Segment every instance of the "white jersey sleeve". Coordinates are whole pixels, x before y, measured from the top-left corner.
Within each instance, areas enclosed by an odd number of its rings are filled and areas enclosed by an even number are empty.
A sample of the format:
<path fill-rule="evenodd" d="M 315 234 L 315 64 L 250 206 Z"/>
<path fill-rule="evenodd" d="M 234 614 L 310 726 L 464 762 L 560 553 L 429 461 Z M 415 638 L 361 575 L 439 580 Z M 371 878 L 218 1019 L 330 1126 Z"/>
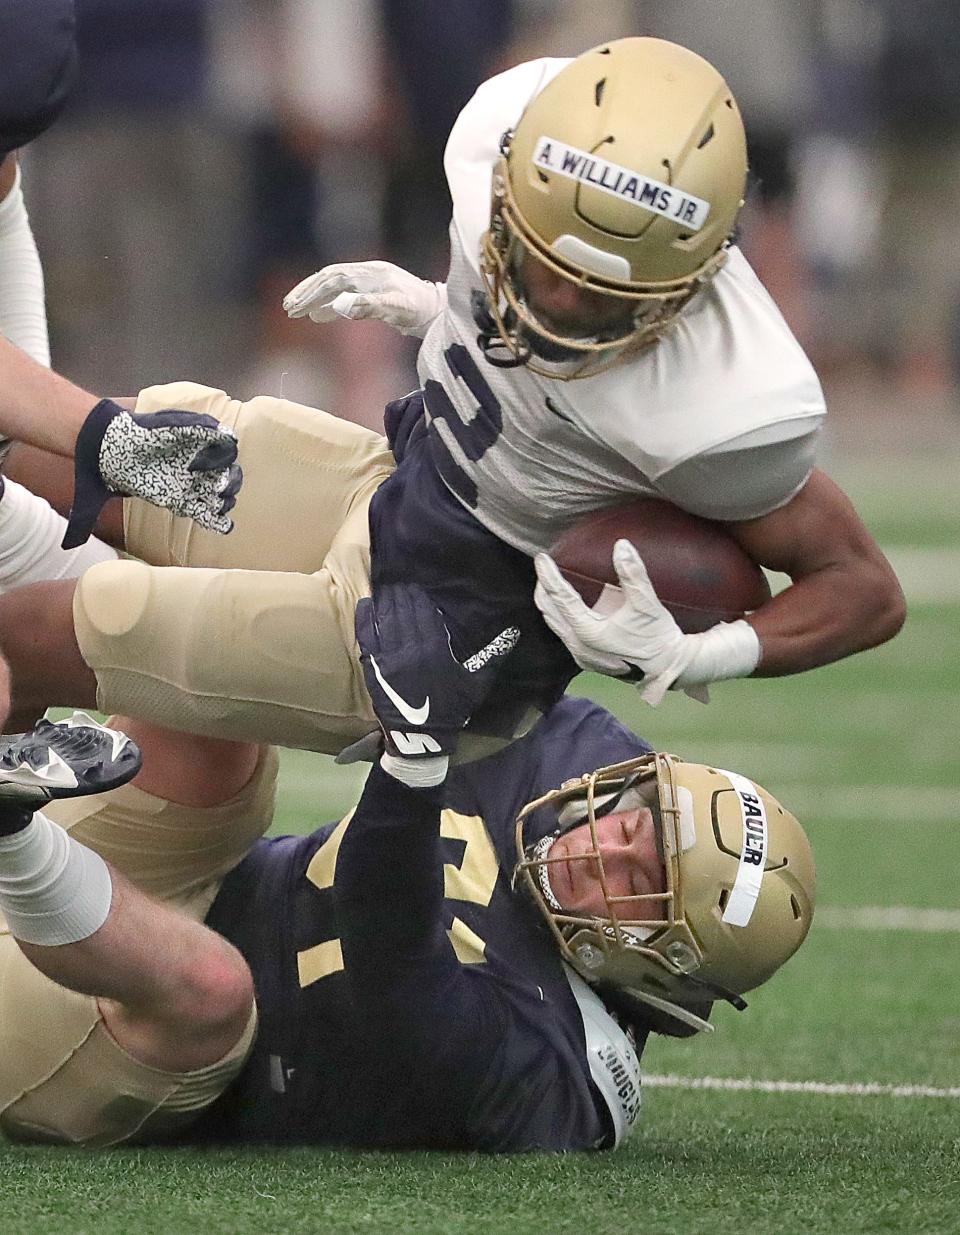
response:
<path fill-rule="evenodd" d="M 730 448 L 699 455 L 679 465 L 661 477 L 657 484 L 658 494 L 677 506 L 708 519 L 724 521 L 743 521 L 758 517 L 784 505 L 803 488 L 814 467 L 819 439 L 819 430 L 815 427 L 811 432 L 782 441 L 764 442 L 742 441 L 729 444 Z"/>
<path fill-rule="evenodd" d="M 569 60 L 544 58 L 509 69 L 480 85 L 455 122 L 445 147 L 444 166 L 453 201 L 452 227 L 460 238 L 467 259 L 479 273 L 479 240 L 489 224 L 493 166 L 499 154 L 502 135 L 514 127 L 527 104 Z"/>
<path fill-rule="evenodd" d="M 490 363 L 479 344 L 471 300 L 482 289 L 478 261 L 482 236 L 488 224 L 491 177 L 502 133 L 514 125 L 529 100 L 567 61 L 543 60 L 514 68 L 481 86 L 453 126 L 444 160 L 454 205 L 447 307 L 428 332 L 417 358 L 435 459 L 445 483 L 489 530 L 524 553 L 547 549 L 565 528 L 587 513 L 643 495 L 662 496 L 693 512 L 724 521 L 760 516 L 788 502 L 808 477 L 825 405 L 817 375 L 765 289 L 737 248 L 713 282 L 699 293 L 665 338 L 604 372 L 572 382 Z"/>
<path fill-rule="evenodd" d="M 42 269 L 24 201 L 21 184 L 21 173 L 18 165 L 14 182 L 6 197 L 0 200 L 0 333 L 44 366 L 51 366 Z"/>
<path fill-rule="evenodd" d="M 92 536 L 83 544 L 71 550 L 62 549 L 61 544 L 67 525 L 66 520 L 51 508 L 45 500 L 5 477 L 0 505 L 0 595 L 18 587 L 41 581 L 79 577 L 93 564 L 118 558 L 117 551 Z"/>

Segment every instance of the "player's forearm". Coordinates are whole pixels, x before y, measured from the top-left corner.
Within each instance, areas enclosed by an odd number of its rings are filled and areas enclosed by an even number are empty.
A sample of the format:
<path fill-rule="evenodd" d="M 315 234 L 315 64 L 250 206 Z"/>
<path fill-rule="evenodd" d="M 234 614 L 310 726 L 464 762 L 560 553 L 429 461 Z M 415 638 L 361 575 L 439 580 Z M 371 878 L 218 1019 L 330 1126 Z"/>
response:
<path fill-rule="evenodd" d="M 761 641 L 761 658 L 753 676 L 780 676 L 812 669 L 885 642 L 899 631 L 905 618 L 905 603 L 902 590 L 888 562 L 878 553 L 856 562 L 828 567 L 800 579 L 748 618 Z"/>
<path fill-rule="evenodd" d="M 402 785 L 375 765 L 338 852 L 335 886 L 337 920 L 345 974 L 365 1037 L 365 1057 L 372 1071 L 380 1071 L 392 1089 L 409 1084 L 415 1073 L 421 1101 L 427 1084 L 435 1091 L 437 1110 L 454 1091 L 464 1113 L 471 1110 L 505 1034 L 505 1013 L 495 985 L 473 981 L 449 944 L 444 906 L 444 871 L 439 836 L 441 789 L 415 790 Z M 430 1059 L 428 1074 L 423 1074 L 422 1059 Z"/>
<path fill-rule="evenodd" d="M 802 490 L 784 507 L 750 523 L 728 525 L 733 534 L 756 563 L 789 575 L 793 586 L 760 607 L 749 620 L 761 642 L 760 660 L 755 676 L 778 676 L 808 670 L 881 643 L 897 634 L 905 618 L 904 596 L 894 572 L 847 497 L 828 476 L 816 469 Z"/>
<path fill-rule="evenodd" d="M 432 955 L 435 950 L 447 948 L 442 916 L 443 898 L 443 871 L 439 848 L 439 814 L 442 789 L 413 790 L 399 782 L 374 765 L 338 855 L 336 885 L 337 912 L 347 970 L 359 975 L 375 971 L 382 983 L 384 966 L 392 967 L 400 957 L 410 961 Z"/>
<path fill-rule="evenodd" d="M 0 434 L 65 457 L 72 456 L 77 434 L 86 416 L 99 401 L 99 397 L 83 390 L 39 364 L 7 340 L 0 337 Z"/>

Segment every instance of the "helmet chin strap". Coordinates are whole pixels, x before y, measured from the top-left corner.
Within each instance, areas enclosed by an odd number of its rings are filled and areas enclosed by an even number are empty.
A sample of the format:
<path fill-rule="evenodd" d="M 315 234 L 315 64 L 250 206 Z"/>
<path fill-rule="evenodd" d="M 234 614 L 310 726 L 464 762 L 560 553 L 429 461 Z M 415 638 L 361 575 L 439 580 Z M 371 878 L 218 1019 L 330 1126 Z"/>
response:
<path fill-rule="evenodd" d="M 528 323 L 519 319 L 515 310 L 509 304 L 502 313 L 502 329 L 514 338 L 517 350 L 511 350 L 502 337 L 490 308 L 487 296 L 480 288 L 471 291 L 471 314 L 478 329 L 477 344 L 488 362 L 499 368 L 522 367 L 533 356 L 548 363 L 558 364 L 582 362 L 584 353 L 580 349 L 557 342 L 540 333 Z M 593 341 L 609 343 L 614 348 L 624 335 L 618 333 L 605 340 L 599 333 Z"/>
<path fill-rule="evenodd" d="M 684 979 L 701 991 L 704 997 L 715 1001 L 722 1000 L 728 1003 L 739 1012 L 745 1011 L 748 1006 L 745 1000 L 738 994 L 720 985 L 698 977 L 693 974 L 687 974 Z"/>
<path fill-rule="evenodd" d="M 525 323 L 520 323 L 516 331 L 517 338 L 527 352 L 548 363 L 559 364 L 579 362 L 583 361 L 583 353 L 572 347 L 568 347 L 547 338 Z"/>
<path fill-rule="evenodd" d="M 662 998 L 635 987 L 622 988 L 636 999 L 696 1029 L 711 1032 L 715 1032 L 715 1026 L 683 1006 L 670 1000 Z M 683 980 L 696 988 L 698 992 L 711 1001 L 724 1000 L 738 1011 L 745 1011 L 748 1005 L 742 997 L 723 987 L 691 975 L 685 975 Z"/>
<path fill-rule="evenodd" d="M 474 289 L 471 293 L 471 312 L 475 324 L 478 328 L 477 344 L 487 362 L 495 367 L 505 369 L 521 367 L 527 363 L 531 354 L 529 348 L 519 346 L 519 337 L 517 352 L 512 351 L 502 338 L 488 304 L 486 295 L 481 289 Z M 508 331 L 514 331 L 517 323 L 516 314 L 508 307 L 503 316 L 504 328 Z"/>
<path fill-rule="evenodd" d="M 634 987 L 624 987 L 625 991 L 640 1001 L 659 1011 L 700 1031 L 715 1032 L 715 1026 L 706 1020 L 680 1005 L 638 989 Z"/>

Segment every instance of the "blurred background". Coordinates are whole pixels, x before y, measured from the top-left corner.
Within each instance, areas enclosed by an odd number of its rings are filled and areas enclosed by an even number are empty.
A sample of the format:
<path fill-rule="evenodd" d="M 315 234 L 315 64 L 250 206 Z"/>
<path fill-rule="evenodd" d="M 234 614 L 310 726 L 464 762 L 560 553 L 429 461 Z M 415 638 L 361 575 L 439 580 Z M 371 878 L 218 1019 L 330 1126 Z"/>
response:
<path fill-rule="evenodd" d="M 445 277 L 448 200 L 441 164 L 444 139 L 459 109 L 481 80 L 504 67 L 540 55 L 571 55 L 607 38 L 639 32 L 674 39 L 704 54 L 724 72 L 743 108 L 750 138 L 752 183 L 740 241 L 822 375 L 834 416 L 828 445 L 845 439 L 921 449 L 958 443 L 960 360 L 960 252 L 956 235 L 960 182 L 960 4 L 948 0 L 795 0 L 789 5 L 758 0 L 458 0 L 77 0 L 83 73 L 65 118 L 24 152 L 24 188 L 46 271 L 54 365 L 77 381 L 103 393 L 128 394 L 153 381 L 188 376 L 239 395 L 284 394 L 379 428 L 383 403 L 413 386 L 415 345 L 377 324 L 289 322 L 281 308 L 282 294 L 308 273 L 331 261 L 382 257 L 429 277 Z"/>

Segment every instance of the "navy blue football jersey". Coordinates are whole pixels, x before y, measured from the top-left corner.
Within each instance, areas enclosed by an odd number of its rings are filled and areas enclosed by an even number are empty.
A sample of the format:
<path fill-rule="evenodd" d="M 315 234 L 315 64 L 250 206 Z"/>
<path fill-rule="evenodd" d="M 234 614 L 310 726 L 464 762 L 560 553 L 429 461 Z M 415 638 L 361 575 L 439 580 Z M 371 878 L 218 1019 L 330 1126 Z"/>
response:
<path fill-rule="evenodd" d="M 564 645 L 547 627 L 533 601 L 536 578 L 532 559 L 490 533 L 454 495 L 443 477 L 447 456 L 427 428 L 423 412 L 423 393 L 418 391 L 387 406 L 385 417 L 387 436 L 398 463 L 396 471 L 377 489 L 370 506 L 371 574 L 374 595 L 383 583 L 416 582 L 425 588 L 446 617 L 457 653 L 464 657 L 489 642 L 508 625 L 517 626 L 522 636 L 498 682 L 495 705 L 473 717 L 471 727 L 482 732 L 502 732 L 531 704 L 546 712 L 560 697 L 579 669 Z"/>
<path fill-rule="evenodd" d="M 244 1072 L 195 1129 L 196 1138 L 290 1140 L 372 1147 L 471 1149 L 494 1151 L 584 1149 L 612 1144 L 615 1120 L 592 1076 L 581 1012 L 547 926 L 523 890 L 510 887 L 516 855 L 513 825 L 523 805 L 569 778 L 649 749 L 606 712 L 585 700 L 565 699 L 526 736 L 492 757 L 452 769 L 445 786 L 433 791 L 410 791 L 375 766 L 353 817 L 305 836 L 263 840 L 225 881 L 206 921 L 236 944 L 252 967 L 260 1010 L 259 1036 Z M 613 1077 L 630 1124 L 640 1098 L 631 1080 Z M 544 818 L 527 839 L 537 839 L 555 825 Z"/>

